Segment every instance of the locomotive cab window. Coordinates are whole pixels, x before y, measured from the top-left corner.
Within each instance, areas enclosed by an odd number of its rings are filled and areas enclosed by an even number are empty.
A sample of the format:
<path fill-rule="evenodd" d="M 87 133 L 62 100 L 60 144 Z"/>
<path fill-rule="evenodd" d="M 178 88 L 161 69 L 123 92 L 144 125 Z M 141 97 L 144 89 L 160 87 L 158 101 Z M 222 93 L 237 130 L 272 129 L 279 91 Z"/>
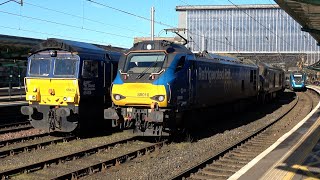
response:
<path fill-rule="evenodd" d="M 162 69 L 163 63 L 164 62 L 166 57 L 165 53 L 161 53 L 130 53 L 127 58 L 125 66 L 124 71 L 130 73 L 151 73 L 158 72 Z"/>
<path fill-rule="evenodd" d="M 175 73 L 176 72 L 180 71 L 183 67 L 185 63 L 185 58 L 187 57 L 184 56 L 180 57 L 180 58 L 175 69 Z"/>
<path fill-rule="evenodd" d="M 98 77 L 98 63 L 99 62 L 90 60 L 86 60 L 83 62 L 82 75 L 83 77 L 87 78 L 91 78 Z"/>
<path fill-rule="evenodd" d="M 302 75 L 296 75 L 295 73 L 294 78 L 296 81 L 302 81 Z"/>
<path fill-rule="evenodd" d="M 76 59 L 66 58 L 57 58 L 55 59 L 54 68 L 54 75 L 57 76 L 69 76 L 67 77 L 73 76 L 71 77 L 75 76 L 76 70 L 76 64 L 77 60 Z"/>
<path fill-rule="evenodd" d="M 50 72 L 50 68 L 51 60 L 49 59 L 31 59 L 30 62 L 29 69 L 29 73 L 30 75 L 39 76 L 48 76 Z"/>

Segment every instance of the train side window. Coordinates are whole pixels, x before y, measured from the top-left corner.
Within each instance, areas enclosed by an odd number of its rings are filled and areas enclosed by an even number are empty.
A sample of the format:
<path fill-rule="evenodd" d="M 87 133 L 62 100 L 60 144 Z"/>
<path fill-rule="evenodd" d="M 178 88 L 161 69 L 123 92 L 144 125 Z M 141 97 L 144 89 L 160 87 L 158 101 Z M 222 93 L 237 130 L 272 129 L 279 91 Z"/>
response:
<path fill-rule="evenodd" d="M 88 60 L 84 60 L 83 65 L 82 72 L 82 76 L 86 78 L 89 78 L 98 77 L 98 62 L 96 61 Z"/>
<path fill-rule="evenodd" d="M 176 72 L 180 71 L 183 67 L 185 63 L 185 58 L 187 57 L 183 56 L 179 59 L 179 60 L 175 69 L 175 73 Z"/>

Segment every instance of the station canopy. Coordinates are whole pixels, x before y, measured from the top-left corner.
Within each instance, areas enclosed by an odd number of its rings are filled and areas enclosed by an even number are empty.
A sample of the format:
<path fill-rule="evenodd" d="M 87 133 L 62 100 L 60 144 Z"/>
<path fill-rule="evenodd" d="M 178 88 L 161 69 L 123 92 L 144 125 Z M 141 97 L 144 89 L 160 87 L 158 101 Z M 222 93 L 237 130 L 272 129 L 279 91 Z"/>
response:
<path fill-rule="evenodd" d="M 275 0 L 276 3 L 294 19 L 302 26 L 301 30 L 310 33 L 310 34 L 318 43 L 319 46 L 320 44 L 320 0 Z M 309 69 L 320 71 L 320 61 L 319 61 L 314 64 L 307 67 Z"/>

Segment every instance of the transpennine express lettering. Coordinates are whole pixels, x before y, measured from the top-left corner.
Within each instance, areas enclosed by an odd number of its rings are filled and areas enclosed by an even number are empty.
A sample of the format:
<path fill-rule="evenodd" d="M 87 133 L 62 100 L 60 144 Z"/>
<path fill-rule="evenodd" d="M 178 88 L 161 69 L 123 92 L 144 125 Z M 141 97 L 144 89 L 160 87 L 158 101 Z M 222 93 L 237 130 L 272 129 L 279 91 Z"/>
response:
<path fill-rule="evenodd" d="M 206 66 L 203 70 L 201 67 L 199 67 L 198 80 L 206 80 L 210 82 L 211 84 L 211 81 L 220 80 L 231 80 L 232 78 L 230 69 L 215 70 L 211 70 L 207 67 Z"/>

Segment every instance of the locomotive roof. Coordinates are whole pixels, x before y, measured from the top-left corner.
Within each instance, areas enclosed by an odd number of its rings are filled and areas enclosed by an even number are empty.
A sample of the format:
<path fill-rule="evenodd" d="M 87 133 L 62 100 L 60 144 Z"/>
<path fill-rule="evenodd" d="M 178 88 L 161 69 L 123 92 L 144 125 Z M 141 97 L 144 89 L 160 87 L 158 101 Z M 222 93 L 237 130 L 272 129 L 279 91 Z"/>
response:
<path fill-rule="evenodd" d="M 108 52 L 108 53 L 112 53 L 113 51 L 106 51 L 106 50 L 89 43 L 73 41 L 69 40 L 58 39 L 54 38 L 50 38 L 40 43 L 31 49 L 31 53 L 33 54 L 38 52 L 41 51 L 52 49 L 69 51 L 70 52 L 87 53 L 89 52 L 94 53 L 105 54 Z"/>
<path fill-rule="evenodd" d="M 144 41 L 133 44 L 135 45 L 127 51 L 127 53 L 131 51 L 146 51 L 151 50 L 149 51 L 156 50 L 164 50 L 168 52 L 168 53 L 175 52 L 184 52 L 188 54 L 192 54 L 192 52 L 183 45 L 174 43 L 169 41 L 163 40 L 156 40 L 152 41 Z"/>

